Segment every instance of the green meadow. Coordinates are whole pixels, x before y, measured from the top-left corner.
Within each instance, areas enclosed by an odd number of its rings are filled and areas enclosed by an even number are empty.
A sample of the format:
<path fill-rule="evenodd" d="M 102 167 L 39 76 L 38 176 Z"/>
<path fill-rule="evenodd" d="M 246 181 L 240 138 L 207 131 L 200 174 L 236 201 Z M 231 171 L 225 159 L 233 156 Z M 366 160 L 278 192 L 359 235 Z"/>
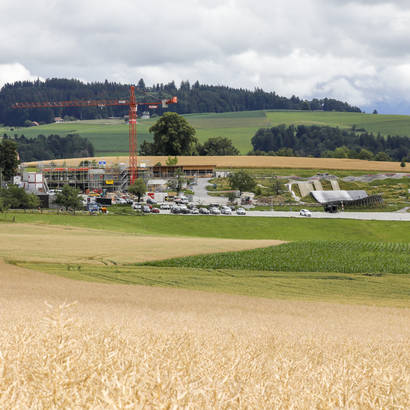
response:
<path fill-rule="evenodd" d="M 325 125 L 334 127 L 349 128 L 355 125 L 357 129 L 363 129 L 384 135 L 410 135 L 410 116 L 398 115 L 390 115 L 337 112 L 303 111 L 252 111 L 221 113 L 189 114 L 184 116 L 187 120 L 196 130 L 199 141 L 203 142 L 211 137 L 221 136 L 230 138 L 243 155 L 252 150 L 251 139 L 259 128 L 275 126 L 281 124 Z M 6 133 L 10 135 L 23 134 L 27 137 L 42 135 L 58 134 L 62 136 L 72 133 L 77 133 L 89 139 L 93 144 L 97 155 L 126 155 L 128 151 L 128 125 L 121 120 L 106 120 L 89 120 L 55 124 L 50 124 L 27 128 L 20 128 L 0 127 L 0 135 Z M 157 121 L 153 118 L 148 120 L 139 120 L 137 128 L 138 140 L 141 144 L 144 140 L 152 141 L 152 135 L 147 130 Z"/>

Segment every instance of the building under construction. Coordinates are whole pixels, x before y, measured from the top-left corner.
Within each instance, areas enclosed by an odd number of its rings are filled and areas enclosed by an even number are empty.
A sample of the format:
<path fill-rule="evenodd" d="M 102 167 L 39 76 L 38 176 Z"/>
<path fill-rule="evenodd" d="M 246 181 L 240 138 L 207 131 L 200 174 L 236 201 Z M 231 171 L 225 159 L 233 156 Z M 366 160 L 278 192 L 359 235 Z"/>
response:
<path fill-rule="evenodd" d="M 105 190 L 106 192 L 123 191 L 127 189 L 130 181 L 130 170 L 125 164 L 117 165 L 96 164 L 96 165 L 77 167 L 45 167 L 41 169 L 43 175 L 48 185 L 49 189 L 60 189 L 65 185 L 69 185 L 79 189 L 84 192 L 88 191 Z M 137 175 L 145 180 L 156 178 L 171 178 L 181 174 L 189 178 L 204 177 L 210 177 L 214 176 L 215 166 L 211 165 L 190 165 L 186 166 L 182 165 L 163 165 L 148 166 L 144 165 L 137 168 Z"/>

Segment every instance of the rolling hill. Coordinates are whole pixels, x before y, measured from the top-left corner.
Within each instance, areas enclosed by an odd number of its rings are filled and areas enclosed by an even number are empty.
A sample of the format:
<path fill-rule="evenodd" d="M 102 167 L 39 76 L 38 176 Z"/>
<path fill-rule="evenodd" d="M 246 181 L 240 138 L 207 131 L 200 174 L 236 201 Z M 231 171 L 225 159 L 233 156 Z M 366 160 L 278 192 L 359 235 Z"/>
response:
<path fill-rule="evenodd" d="M 385 135 L 405 135 L 410 136 L 410 116 L 400 115 L 389 115 L 342 112 L 262 110 L 258 111 L 249 111 L 222 113 L 190 114 L 183 115 L 196 130 L 199 139 L 202 143 L 210 137 L 221 136 L 231 138 L 235 146 L 240 150 L 241 154 L 246 154 L 252 149 L 250 140 L 259 128 L 276 126 L 280 124 L 311 125 L 323 125 L 344 128 L 351 128 L 354 124 L 357 129 L 364 129 L 368 131 Z M 0 134 L 17 135 L 23 134 L 27 137 L 33 137 L 41 134 L 45 135 L 56 134 L 62 136 L 72 133 L 77 133 L 91 141 L 95 148 L 96 155 L 126 155 L 128 151 L 128 126 L 123 120 L 102 119 L 50 124 L 27 128 L 9 127 L 0 127 Z M 139 144 L 145 140 L 152 141 L 152 137 L 148 131 L 157 119 L 153 118 L 148 120 L 139 120 L 137 132 Z"/>

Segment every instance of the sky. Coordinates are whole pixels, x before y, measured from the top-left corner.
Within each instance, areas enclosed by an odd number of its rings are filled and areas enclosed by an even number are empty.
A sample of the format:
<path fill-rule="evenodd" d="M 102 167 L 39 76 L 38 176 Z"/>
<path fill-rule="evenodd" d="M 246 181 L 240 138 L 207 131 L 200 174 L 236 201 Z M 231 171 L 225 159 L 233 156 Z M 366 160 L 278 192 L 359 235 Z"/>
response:
<path fill-rule="evenodd" d="M 368 113 L 377 108 L 380 113 L 410 114 L 410 0 L 157 0 L 153 1 L 119 0 L 109 2 L 90 0 L 0 0 L 0 86 L 14 81 L 53 78 L 75 78 L 88 82 L 107 80 L 130 84 L 143 78 L 146 84 L 188 81 L 250 89 L 259 88 L 289 97 L 293 95 L 308 99 L 329 97 L 338 99 L 360 107 Z"/>

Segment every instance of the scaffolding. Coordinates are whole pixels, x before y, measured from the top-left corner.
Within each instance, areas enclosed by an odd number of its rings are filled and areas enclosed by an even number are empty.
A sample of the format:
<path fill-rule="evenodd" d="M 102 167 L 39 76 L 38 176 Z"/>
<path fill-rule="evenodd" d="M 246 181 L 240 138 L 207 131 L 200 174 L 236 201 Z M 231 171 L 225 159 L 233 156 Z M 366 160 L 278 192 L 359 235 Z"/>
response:
<path fill-rule="evenodd" d="M 58 167 L 43 168 L 42 171 L 50 189 L 60 189 L 65 185 L 69 185 L 78 189 L 84 192 L 101 191 L 110 192 L 125 191 L 128 187 L 130 176 L 130 168 L 121 166 L 101 167 Z M 138 169 L 138 175 L 146 180 L 152 176 L 149 168 L 142 167 Z"/>

